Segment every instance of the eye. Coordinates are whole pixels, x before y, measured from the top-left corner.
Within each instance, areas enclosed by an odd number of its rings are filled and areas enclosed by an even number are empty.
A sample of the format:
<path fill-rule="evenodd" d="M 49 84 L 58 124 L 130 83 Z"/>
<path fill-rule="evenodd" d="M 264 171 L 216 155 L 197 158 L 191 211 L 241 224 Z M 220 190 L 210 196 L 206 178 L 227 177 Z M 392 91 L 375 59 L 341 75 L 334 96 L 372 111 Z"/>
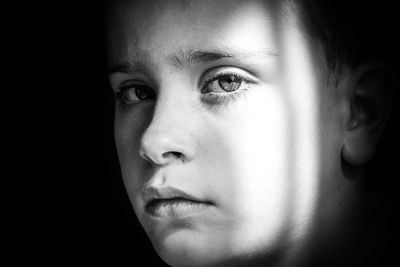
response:
<path fill-rule="evenodd" d="M 241 99 L 241 97 L 247 95 L 250 90 L 256 85 L 258 84 L 258 79 L 246 71 L 239 68 L 231 67 L 221 67 L 217 69 L 212 69 L 205 74 L 208 77 L 201 87 L 202 101 L 207 107 L 214 111 L 215 111 L 236 101 Z"/>
<path fill-rule="evenodd" d="M 155 98 L 155 94 L 154 90 L 149 87 L 145 85 L 139 84 L 128 84 L 126 85 L 122 85 L 116 95 L 116 99 L 117 101 L 127 105 L 133 105 L 140 102 L 153 99 Z"/>
<path fill-rule="evenodd" d="M 208 80 L 205 84 L 202 89 L 202 93 L 221 93 L 219 94 L 228 93 L 232 93 L 239 90 L 243 87 L 244 84 L 246 84 L 250 83 L 249 79 L 246 78 L 238 74 L 234 73 L 224 73 L 215 76 Z"/>

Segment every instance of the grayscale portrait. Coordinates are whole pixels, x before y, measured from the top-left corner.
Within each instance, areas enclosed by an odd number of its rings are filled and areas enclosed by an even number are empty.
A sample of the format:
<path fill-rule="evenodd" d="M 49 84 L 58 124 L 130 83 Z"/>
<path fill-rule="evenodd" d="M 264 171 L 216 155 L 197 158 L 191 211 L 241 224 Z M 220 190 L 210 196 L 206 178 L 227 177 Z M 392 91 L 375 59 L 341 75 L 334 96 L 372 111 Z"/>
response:
<path fill-rule="evenodd" d="M 387 187 L 391 187 L 390 174 L 385 172 L 395 159 L 387 161 L 392 143 L 385 143 L 393 128 L 398 86 L 398 57 L 393 33 L 386 24 L 385 16 L 389 6 L 368 1 L 267 0 L 117 0 L 103 2 L 105 56 L 110 95 L 114 95 L 113 120 L 113 137 L 118 161 L 117 166 L 130 207 L 128 213 L 137 218 L 136 228 L 145 235 L 154 252 L 169 266 L 380 266 L 387 258 L 390 215 L 398 211 L 390 210 Z M 124 254 L 140 257 L 133 248 Z"/>

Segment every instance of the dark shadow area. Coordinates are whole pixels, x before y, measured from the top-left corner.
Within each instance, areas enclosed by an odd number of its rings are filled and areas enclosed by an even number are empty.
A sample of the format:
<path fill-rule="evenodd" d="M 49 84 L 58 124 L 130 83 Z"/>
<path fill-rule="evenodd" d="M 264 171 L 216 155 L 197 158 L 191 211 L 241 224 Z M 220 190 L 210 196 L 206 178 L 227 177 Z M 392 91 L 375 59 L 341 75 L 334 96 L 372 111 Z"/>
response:
<path fill-rule="evenodd" d="M 7 149 L 4 177 L 5 205 L 6 256 L 13 263 L 38 263 L 42 265 L 81 264 L 115 266 L 126 264 L 133 266 L 165 266 L 156 254 L 136 219 L 122 184 L 113 138 L 113 95 L 108 85 L 106 73 L 102 14 L 100 1 L 89 1 L 76 2 L 33 1 L 0 1 L 0 61 L 1 71 L 0 87 L 4 95 L 2 108 L 5 119 L 1 130 L 7 134 L 5 141 Z"/>
<path fill-rule="evenodd" d="M 88 134 L 87 139 L 87 164 L 88 175 L 85 180 L 87 187 L 82 198 L 88 203 L 87 212 L 83 210 L 86 219 L 81 230 L 86 234 L 86 244 L 82 252 L 84 258 L 91 262 L 109 262 L 113 264 L 128 264 L 132 266 L 166 266 L 154 251 L 149 240 L 135 216 L 122 182 L 113 134 L 114 96 L 108 81 L 106 62 L 106 53 L 104 39 L 104 23 L 101 3 L 94 3 L 87 7 L 81 26 L 87 27 L 82 34 L 85 39 L 85 46 L 82 50 L 84 82 L 83 91 L 88 102 L 85 108 L 88 124 L 86 128 Z"/>
<path fill-rule="evenodd" d="M 105 48 L 101 5 L 98 3 L 93 5 L 97 9 L 88 11 L 93 17 L 91 22 L 85 22 L 88 27 L 87 32 L 91 34 L 87 40 L 88 47 L 84 52 L 86 56 L 86 66 L 88 71 L 85 82 L 88 104 L 86 108 L 88 117 L 88 167 L 90 175 L 88 176 L 90 193 L 85 198 L 90 201 L 87 230 L 90 234 L 88 238 L 88 252 L 85 256 L 98 262 L 105 260 L 115 263 L 119 262 L 136 266 L 166 266 L 154 251 L 149 240 L 135 216 L 122 182 L 113 134 L 114 96 L 108 81 L 106 65 L 106 52 Z"/>
<path fill-rule="evenodd" d="M 397 257 L 399 234 L 399 221 L 396 212 L 399 208 L 400 201 L 398 192 L 399 184 L 397 177 L 398 170 L 399 132 L 399 87 L 398 83 L 393 96 L 393 104 L 390 118 L 384 131 L 375 156 L 365 169 L 365 177 L 356 177 L 361 169 L 342 161 L 342 167 L 347 179 L 364 179 L 365 183 L 362 211 L 358 218 L 356 230 L 350 227 L 343 229 L 343 234 L 351 235 L 350 241 L 341 248 L 345 259 L 323 266 L 391 266 Z M 343 39 L 354 47 L 348 54 L 357 56 L 350 56 L 350 60 L 355 64 L 360 63 L 362 57 L 384 60 L 392 66 L 398 80 L 400 76 L 399 61 L 400 57 L 397 25 L 399 25 L 399 20 L 395 10 L 394 1 L 385 1 L 377 3 L 373 1 L 323 1 L 321 16 L 325 16 L 329 23 L 336 24 L 335 33 L 338 37 Z M 324 259 L 318 259 L 314 266 L 320 266 Z"/>

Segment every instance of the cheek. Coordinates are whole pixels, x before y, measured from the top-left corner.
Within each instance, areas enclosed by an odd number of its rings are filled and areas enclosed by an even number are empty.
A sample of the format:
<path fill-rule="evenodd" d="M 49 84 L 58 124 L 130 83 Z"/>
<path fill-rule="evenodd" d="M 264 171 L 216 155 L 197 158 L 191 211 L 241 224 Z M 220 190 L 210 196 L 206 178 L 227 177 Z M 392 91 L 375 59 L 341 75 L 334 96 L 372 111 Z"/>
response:
<path fill-rule="evenodd" d="M 240 242 L 254 243 L 254 239 L 263 238 L 269 240 L 283 229 L 287 214 L 287 205 L 291 187 L 288 177 L 288 168 L 291 162 L 289 120 L 282 98 L 271 90 L 266 90 L 251 95 L 230 109 L 212 125 L 207 129 L 214 129 L 212 137 L 200 147 L 206 147 L 203 166 L 208 166 L 205 170 L 208 184 L 212 184 L 213 195 L 218 197 L 217 201 L 225 215 L 231 219 L 231 238 L 238 238 Z M 249 240 L 242 240 L 245 236 Z"/>
<path fill-rule="evenodd" d="M 136 110 L 138 111 L 123 113 L 121 112 L 116 114 L 114 125 L 114 135 L 123 181 L 127 190 L 128 195 L 132 203 L 133 203 L 146 178 L 150 174 L 146 174 L 145 161 L 142 160 L 139 154 L 140 143 L 140 139 L 145 128 L 148 123 L 147 114 L 145 110 Z"/>
<path fill-rule="evenodd" d="M 127 107 L 117 107 L 115 112 L 114 125 L 114 135 L 118 154 L 121 165 L 130 165 L 138 162 L 139 154 L 140 142 L 142 135 L 152 120 L 153 107 L 152 103 L 143 103 L 131 108 Z"/>

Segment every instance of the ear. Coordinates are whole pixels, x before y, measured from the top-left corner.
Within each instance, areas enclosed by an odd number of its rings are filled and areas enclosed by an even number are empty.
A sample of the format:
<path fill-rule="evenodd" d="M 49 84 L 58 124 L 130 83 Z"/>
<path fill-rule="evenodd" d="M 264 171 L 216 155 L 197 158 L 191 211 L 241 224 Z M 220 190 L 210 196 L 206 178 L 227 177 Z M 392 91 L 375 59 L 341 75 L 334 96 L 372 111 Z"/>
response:
<path fill-rule="evenodd" d="M 347 76 L 346 91 L 347 115 L 345 129 L 344 142 L 342 152 L 342 156 L 345 161 L 352 165 L 362 165 L 368 162 L 374 155 L 376 150 L 383 130 L 390 114 L 397 79 L 393 68 L 382 62 L 371 61 L 360 65 L 356 68 Z"/>

